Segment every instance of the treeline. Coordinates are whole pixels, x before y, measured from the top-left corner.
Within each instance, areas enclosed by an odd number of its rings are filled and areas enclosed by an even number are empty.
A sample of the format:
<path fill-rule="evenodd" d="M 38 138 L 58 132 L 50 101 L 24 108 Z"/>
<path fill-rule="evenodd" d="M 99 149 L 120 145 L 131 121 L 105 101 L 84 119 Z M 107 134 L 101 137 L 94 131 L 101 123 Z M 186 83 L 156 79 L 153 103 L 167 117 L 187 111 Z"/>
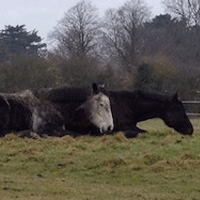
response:
<path fill-rule="evenodd" d="M 106 84 L 109 89 L 127 89 L 129 90 L 138 89 L 153 91 L 173 93 L 178 91 L 180 95 L 183 99 L 198 99 L 200 88 L 200 21 L 200 14 L 198 11 L 200 4 L 198 0 L 189 0 L 165 1 L 163 6 L 168 9 L 168 14 L 161 15 L 151 18 L 150 11 L 144 0 L 132 0 L 128 1 L 118 9 L 108 9 L 103 18 L 99 17 L 97 8 L 91 3 L 83 0 L 67 11 L 51 33 L 49 35 L 49 39 L 52 43 L 51 48 L 47 50 L 46 46 L 37 34 L 37 31 L 27 32 L 24 25 L 15 27 L 7 26 L 0 32 L 0 91 L 5 92 L 16 91 L 27 88 L 49 87 L 59 85 L 90 85 L 93 81 Z"/>

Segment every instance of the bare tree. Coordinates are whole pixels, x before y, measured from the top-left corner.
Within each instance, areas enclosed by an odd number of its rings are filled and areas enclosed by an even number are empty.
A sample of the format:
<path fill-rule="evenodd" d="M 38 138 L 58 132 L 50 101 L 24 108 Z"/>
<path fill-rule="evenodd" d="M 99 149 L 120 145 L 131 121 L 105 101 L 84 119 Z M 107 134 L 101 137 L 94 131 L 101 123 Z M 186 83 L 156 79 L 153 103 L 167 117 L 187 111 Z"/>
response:
<path fill-rule="evenodd" d="M 50 34 L 50 38 L 56 42 L 57 50 L 62 56 L 69 58 L 73 57 L 92 56 L 96 53 L 98 44 L 99 22 L 98 13 L 96 8 L 89 2 L 82 0 L 69 10 L 65 15 L 59 22 L 54 31 Z"/>
<path fill-rule="evenodd" d="M 127 70 L 130 70 L 131 66 L 136 63 L 137 46 L 138 36 L 139 36 L 138 31 L 138 27 L 148 20 L 150 16 L 150 12 L 148 8 L 143 0 L 132 0 L 126 2 L 121 8 L 117 9 L 111 9 L 107 11 L 105 18 L 104 28 L 103 33 L 104 31 L 104 36 L 103 40 L 107 48 L 109 49 L 110 55 L 116 58 L 121 62 L 122 66 L 126 67 Z"/>
<path fill-rule="evenodd" d="M 186 62 L 188 67 L 189 68 L 193 66 L 199 66 L 200 58 L 199 60 L 200 50 L 199 46 L 200 40 L 200 0 L 165 0 L 167 1 L 163 1 L 163 3 L 168 11 L 175 16 L 181 21 L 185 23 L 185 27 L 182 27 L 182 32 L 181 45 L 179 45 L 181 48 L 175 50 L 180 53 L 180 56 L 185 64 Z"/>
<path fill-rule="evenodd" d="M 185 21 L 186 22 L 188 26 L 200 25 L 200 0 L 163 0 L 163 3 L 166 9 L 166 11 L 170 12 L 172 14 L 176 16 L 174 17 L 179 17 L 180 19 Z"/>

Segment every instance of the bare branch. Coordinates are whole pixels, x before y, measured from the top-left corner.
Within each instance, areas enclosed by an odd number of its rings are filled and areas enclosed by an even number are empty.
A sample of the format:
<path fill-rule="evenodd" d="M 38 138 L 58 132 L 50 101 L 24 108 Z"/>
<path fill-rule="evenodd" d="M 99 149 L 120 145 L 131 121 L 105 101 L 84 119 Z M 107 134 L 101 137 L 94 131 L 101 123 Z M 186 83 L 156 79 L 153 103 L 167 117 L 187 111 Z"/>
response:
<path fill-rule="evenodd" d="M 98 45 L 97 39 L 98 37 L 100 25 L 99 27 L 99 20 L 97 10 L 91 3 L 87 3 L 83 0 L 82 0 L 68 11 L 69 12 L 65 13 L 64 18 L 60 20 L 57 26 L 54 31 L 54 33 L 52 36 L 58 43 L 59 46 L 63 46 L 62 48 L 66 50 L 68 57 L 77 56 L 91 56 L 95 52 Z"/>

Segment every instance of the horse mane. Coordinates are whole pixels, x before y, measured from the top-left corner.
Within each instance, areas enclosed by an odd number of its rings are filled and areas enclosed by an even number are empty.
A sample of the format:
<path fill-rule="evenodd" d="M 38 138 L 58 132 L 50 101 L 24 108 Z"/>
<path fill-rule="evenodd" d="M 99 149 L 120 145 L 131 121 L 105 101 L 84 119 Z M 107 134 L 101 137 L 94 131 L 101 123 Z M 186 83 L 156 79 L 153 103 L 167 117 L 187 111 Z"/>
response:
<path fill-rule="evenodd" d="M 71 101 L 77 102 L 75 101 L 86 101 L 87 97 L 91 94 L 91 89 L 84 87 L 86 88 L 73 87 L 65 86 L 61 86 L 63 87 L 47 88 L 43 88 L 35 92 L 35 95 L 41 97 L 45 99 L 47 99 L 53 102 Z"/>
<path fill-rule="evenodd" d="M 159 93 L 148 92 L 139 90 L 135 90 L 137 91 L 134 91 L 135 96 L 140 99 L 144 99 L 149 100 L 161 102 L 166 102 L 170 100 L 171 96 L 167 94 Z"/>
<path fill-rule="evenodd" d="M 150 92 L 139 90 L 135 90 L 131 91 L 125 90 L 119 91 L 121 90 L 117 90 L 113 91 L 109 91 L 108 96 L 114 96 L 116 98 L 120 96 L 124 97 L 129 98 L 136 101 L 143 100 L 153 101 L 162 102 L 170 101 L 171 97 L 171 95 L 160 93 L 156 93 Z"/>

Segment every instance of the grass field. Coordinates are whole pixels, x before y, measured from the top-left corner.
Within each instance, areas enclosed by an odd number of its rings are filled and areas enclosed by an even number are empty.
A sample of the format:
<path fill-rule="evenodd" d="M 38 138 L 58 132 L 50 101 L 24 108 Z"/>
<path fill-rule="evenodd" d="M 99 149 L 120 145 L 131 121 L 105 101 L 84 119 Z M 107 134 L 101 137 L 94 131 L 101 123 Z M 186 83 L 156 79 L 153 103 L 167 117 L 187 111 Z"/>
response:
<path fill-rule="evenodd" d="M 75 139 L 71 137 L 39 139 L 17 138 L 14 134 L 10 134 L 0 139 L 0 199 L 5 200 L 9 199 L 32 200 L 64 200 L 68 199 L 79 200 L 127 200 L 131 199 L 174 200 L 200 200 L 200 119 L 193 119 L 192 121 L 195 131 L 192 137 L 181 135 L 164 125 L 162 121 L 158 120 L 150 120 L 139 124 L 140 127 L 150 131 L 135 139 L 126 139 L 122 133 L 118 133 L 114 136 L 94 137 L 81 137 Z"/>

